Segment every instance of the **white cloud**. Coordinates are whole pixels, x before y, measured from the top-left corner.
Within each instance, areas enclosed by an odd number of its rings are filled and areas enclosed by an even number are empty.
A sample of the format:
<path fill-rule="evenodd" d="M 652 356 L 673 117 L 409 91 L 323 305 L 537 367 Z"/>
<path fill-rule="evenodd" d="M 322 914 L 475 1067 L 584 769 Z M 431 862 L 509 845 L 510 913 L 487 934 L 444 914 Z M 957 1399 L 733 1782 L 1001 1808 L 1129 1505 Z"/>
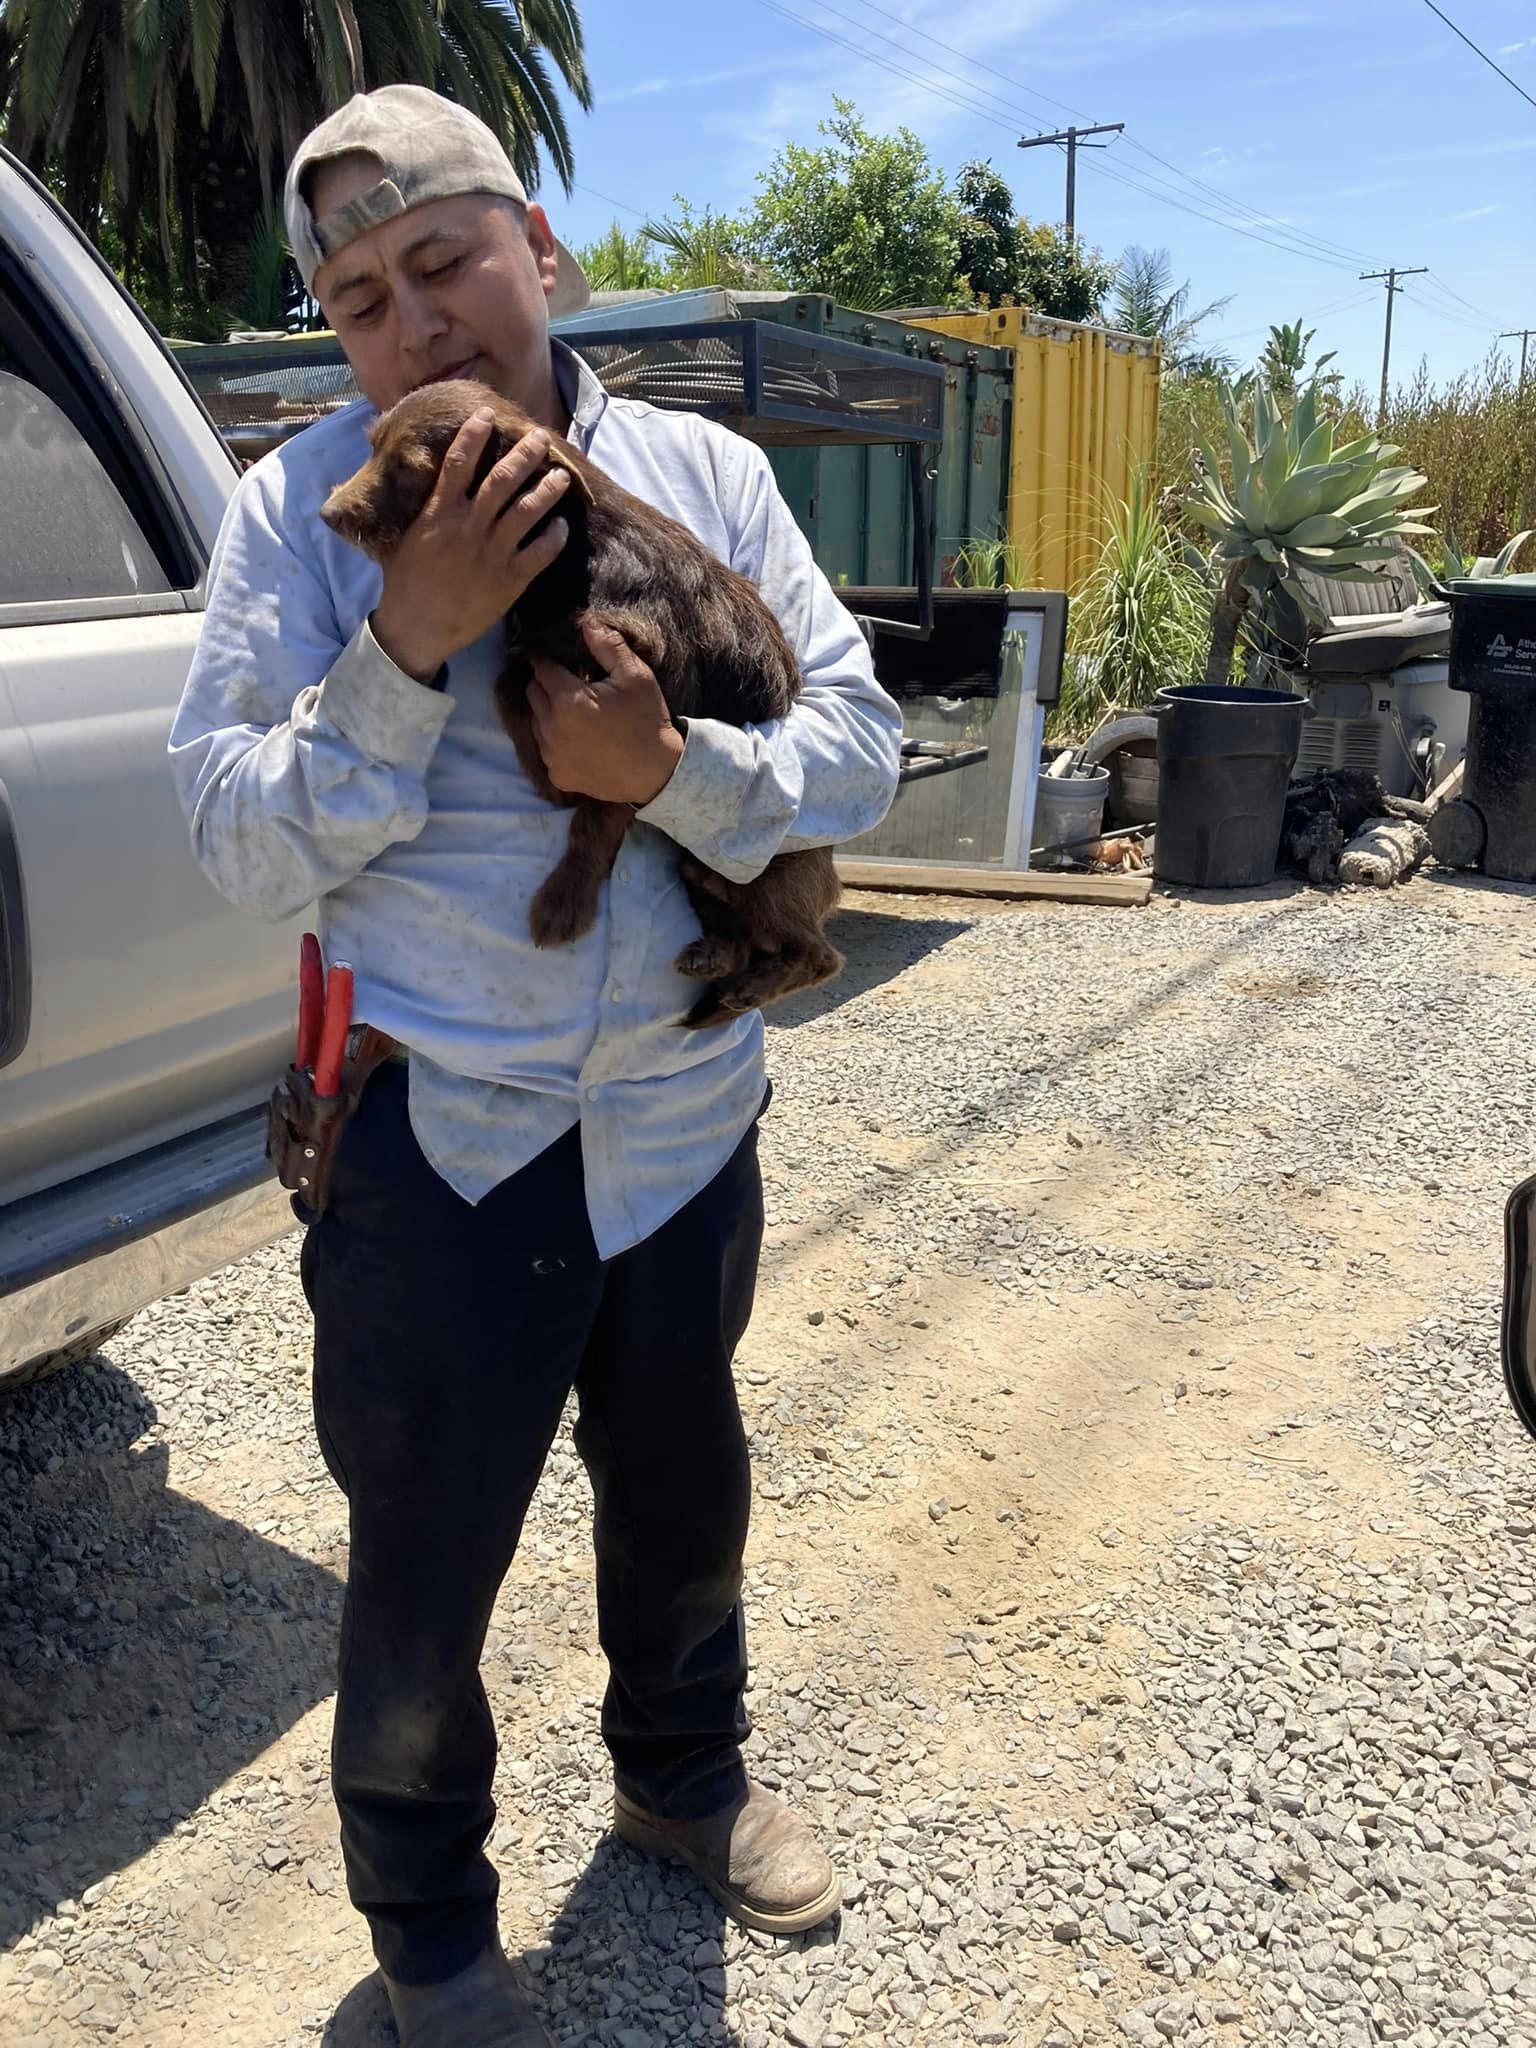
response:
<path fill-rule="evenodd" d="M 755 64 L 722 69 L 690 76 L 660 76 L 623 85 L 611 90 L 599 90 L 597 97 L 599 110 L 625 101 L 679 91 L 694 90 L 763 76 L 765 71 L 786 68 L 782 66 Z"/>
<path fill-rule="evenodd" d="M 883 132 L 905 125 L 918 129 L 938 154 L 955 129 L 965 131 L 964 154 L 1006 162 L 1020 136 L 1066 117 L 1018 79 L 1040 70 L 1038 41 L 1055 17 L 1072 14 L 1071 0 L 968 0 L 952 6 L 936 0 L 905 5 L 906 22 L 951 46 L 939 49 L 879 15 L 856 27 L 857 0 L 837 0 L 841 18 L 811 5 L 803 10 L 804 22 L 815 20 L 823 35 L 792 21 L 783 26 L 801 61 L 788 67 L 800 75 L 774 82 L 757 103 L 705 115 L 702 126 L 732 146 L 722 169 L 741 197 L 764 162 L 788 140 L 815 142 L 817 124 L 831 116 L 834 96 L 853 100 L 870 127 Z M 796 0 L 785 0 L 793 13 L 803 12 Z M 1010 45 L 1020 54 L 1009 62 Z"/>
<path fill-rule="evenodd" d="M 1497 54 L 1504 57 L 1516 54 L 1530 46 L 1529 40 L 1518 41 L 1499 47 Z"/>

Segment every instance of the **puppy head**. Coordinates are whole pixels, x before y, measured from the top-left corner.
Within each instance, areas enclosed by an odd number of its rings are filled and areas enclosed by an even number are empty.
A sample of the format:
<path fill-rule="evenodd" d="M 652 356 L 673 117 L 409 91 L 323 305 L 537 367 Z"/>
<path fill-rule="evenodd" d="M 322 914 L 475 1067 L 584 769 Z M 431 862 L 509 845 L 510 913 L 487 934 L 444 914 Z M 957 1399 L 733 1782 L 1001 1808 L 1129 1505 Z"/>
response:
<path fill-rule="evenodd" d="M 430 499 L 445 455 L 470 415 L 482 406 L 491 408 L 496 421 L 471 481 L 471 495 L 494 466 L 535 424 L 522 410 L 479 384 L 457 380 L 430 384 L 408 394 L 375 423 L 368 434 L 373 453 L 357 472 L 333 491 L 319 510 L 323 521 L 345 539 L 381 563 L 393 551 Z M 558 439 L 551 448 L 546 466 L 565 468 L 577 487 L 568 493 L 562 511 L 593 497 L 573 455 Z"/>

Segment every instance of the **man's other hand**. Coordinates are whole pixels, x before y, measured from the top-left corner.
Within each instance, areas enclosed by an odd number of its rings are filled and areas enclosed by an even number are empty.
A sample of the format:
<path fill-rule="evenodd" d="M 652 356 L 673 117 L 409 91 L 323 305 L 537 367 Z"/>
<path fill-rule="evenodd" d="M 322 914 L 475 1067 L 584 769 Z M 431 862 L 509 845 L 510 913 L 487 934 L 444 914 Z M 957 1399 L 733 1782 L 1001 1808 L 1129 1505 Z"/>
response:
<path fill-rule="evenodd" d="M 653 800 L 668 783 L 684 748 L 684 736 L 673 723 L 655 675 L 615 629 L 589 622 L 584 628 L 585 641 L 604 675 L 592 683 L 546 659 L 534 657 L 529 697 L 535 732 L 551 784 L 563 793 L 641 807 Z"/>
<path fill-rule="evenodd" d="M 533 540 L 527 537 L 560 503 L 571 481 L 565 469 L 545 466 L 551 438 L 542 428 L 530 432 L 499 460 L 471 496 L 470 484 L 495 422 L 489 411 L 477 411 L 465 422 L 445 456 L 433 495 L 386 563 L 381 598 L 370 623 L 382 651 L 405 672 L 427 682 L 450 657 L 476 641 L 498 624 L 536 577 L 556 559 L 569 536 L 566 521 L 555 517 Z"/>

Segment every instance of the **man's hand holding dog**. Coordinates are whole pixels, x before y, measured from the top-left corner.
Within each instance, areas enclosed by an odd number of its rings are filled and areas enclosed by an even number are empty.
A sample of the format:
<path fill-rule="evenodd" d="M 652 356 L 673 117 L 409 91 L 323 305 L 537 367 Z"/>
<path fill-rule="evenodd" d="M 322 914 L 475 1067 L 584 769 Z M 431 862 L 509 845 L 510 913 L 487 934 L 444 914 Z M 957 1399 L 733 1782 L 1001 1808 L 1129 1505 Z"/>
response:
<path fill-rule="evenodd" d="M 494 628 L 537 576 L 555 560 L 569 536 L 565 520 L 554 519 L 531 542 L 526 537 L 560 502 L 570 484 L 567 472 L 555 466 L 539 477 L 549 453 L 550 437 L 542 428 L 527 435 L 498 462 L 471 496 L 469 486 L 495 421 L 487 410 L 467 420 L 445 456 L 434 493 L 385 564 L 382 594 L 370 624 L 382 651 L 409 675 L 430 682 L 444 662 Z"/>
<path fill-rule="evenodd" d="M 670 779 L 684 748 L 684 736 L 673 722 L 655 675 L 615 629 L 589 622 L 582 628 L 588 647 L 604 674 L 591 683 L 547 659 L 535 658 L 529 697 L 535 732 L 551 784 L 563 793 L 640 807 L 653 800 Z"/>

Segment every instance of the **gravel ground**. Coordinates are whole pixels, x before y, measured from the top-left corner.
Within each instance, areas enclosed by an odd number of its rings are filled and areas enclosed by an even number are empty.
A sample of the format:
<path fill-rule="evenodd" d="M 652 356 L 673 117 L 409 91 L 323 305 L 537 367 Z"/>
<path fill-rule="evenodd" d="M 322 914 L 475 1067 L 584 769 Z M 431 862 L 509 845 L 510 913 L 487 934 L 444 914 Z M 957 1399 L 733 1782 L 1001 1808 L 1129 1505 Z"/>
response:
<path fill-rule="evenodd" d="M 862 897 L 844 920 L 849 975 L 782 1014 L 772 1034 L 776 1105 L 763 1133 L 771 1226 L 759 1313 L 740 1362 L 759 1496 L 749 1578 L 756 1772 L 808 1808 L 837 1849 L 848 1897 L 839 1923 L 790 1945 L 739 1933 L 681 1872 L 648 1865 L 607 1838 L 584 1479 L 563 1435 L 493 1625 L 485 1670 L 504 1736 L 498 1792 L 504 1931 L 560 2048 L 894 2048 L 1135 2043 L 1536 2044 L 1536 1839 L 1530 1807 L 1536 1460 L 1498 1385 L 1497 1296 L 1501 1200 L 1532 1163 L 1530 894 L 1426 877 L 1387 898 L 1274 890 L 1238 904 L 1160 898 L 1142 913 Z M 324 1770 L 345 1522 L 309 1437 L 305 1319 L 290 1242 L 135 1320 L 94 1363 L 8 1401 L 0 1463 L 0 2040 L 65 2048 L 96 2040 L 250 2048 L 380 2048 L 393 2039 L 342 1884 Z"/>

